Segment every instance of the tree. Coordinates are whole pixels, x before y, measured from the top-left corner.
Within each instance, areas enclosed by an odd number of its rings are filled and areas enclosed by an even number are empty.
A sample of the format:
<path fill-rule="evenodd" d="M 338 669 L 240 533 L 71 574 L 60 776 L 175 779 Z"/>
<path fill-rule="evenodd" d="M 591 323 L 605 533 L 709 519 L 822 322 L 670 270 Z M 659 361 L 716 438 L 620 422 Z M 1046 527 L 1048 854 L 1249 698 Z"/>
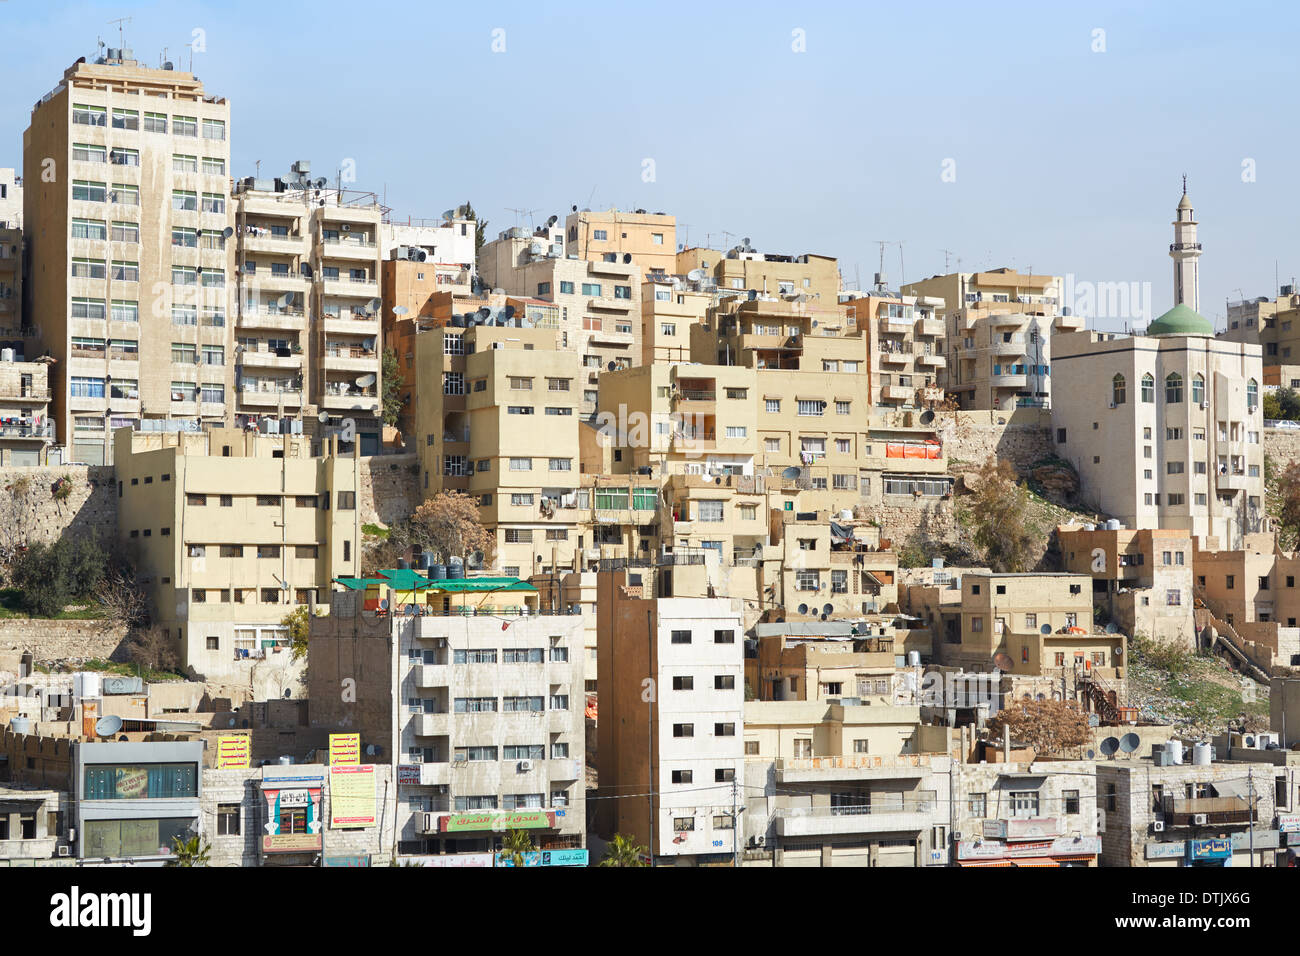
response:
<path fill-rule="evenodd" d="M 206 838 L 198 833 L 187 839 L 177 836 L 173 838 L 172 850 L 173 858 L 167 862 L 167 866 L 180 867 L 209 867 L 210 851 L 211 847 Z"/>
<path fill-rule="evenodd" d="M 53 544 L 38 543 L 31 545 L 14 559 L 11 569 L 11 583 L 21 591 L 20 604 L 29 615 L 36 617 L 54 617 L 76 599 L 94 600 L 108 573 L 121 560 L 100 547 L 96 536 L 66 536 Z"/>
<path fill-rule="evenodd" d="M 1276 420 L 1288 420 L 1295 421 L 1300 420 L 1300 394 L 1294 389 L 1287 387 L 1265 395 L 1263 399 L 1263 415 L 1265 419 Z"/>
<path fill-rule="evenodd" d="M 309 643 L 310 621 L 307 605 L 300 605 L 290 612 L 282 619 L 281 624 L 287 628 L 290 640 L 291 656 L 291 662 L 297 662 L 307 656 Z"/>
<path fill-rule="evenodd" d="M 1018 483 L 1016 471 L 1009 461 L 991 458 L 976 473 L 975 492 L 970 511 L 974 526 L 974 543 L 984 551 L 987 562 L 994 572 L 1022 572 L 1028 570 L 1032 559 L 1035 535 L 1027 522 L 1027 512 L 1030 500 L 1029 492 Z"/>
<path fill-rule="evenodd" d="M 392 426 L 396 425 L 404 403 L 401 392 L 405 385 L 400 369 L 397 353 L 392 349 L 384 349 L 381 368 L 382 388 L 383 420 L 385 425 Z"/>
<path fill-rule="evenodd" d="M 124 563 L 117 563 L 106 572 L 94 595 L 102 610 L 101 625 L 107 627 L 120 627 L 130 630 L 147 627 L 150 621 L 150 603 L 147 595 L 136 580 L 134 569 Z"/>
<path fill-rule="evenodd" d="M 475 231 L 475 246 L 476 262 L 482 246 L 485 242 L 486 230 L 488 223 L 486 220 L 479 222 L 477 215 L 471 204 L 467 201 L 465 205 L 465 219 L 476 222 Z"/>
<path fill-rule="evenodd" d="M 158 628 L 151 628 L 138 632 L 133 636 L 128 646 L 128 653 L 132 662 L 142 669 L 157 671 L 173 671 L 179 668 L 179 656 L 174 642 L 167 635 L 165 630 Z"/>
<path fill-rule="evenodd" d="M 617 833 L 607 845 L 605 855 L 598 865 L 602 867 L 642 867 L 647 865 L 640 857 L 645 853 L 646 848 L 635 843 L 634 839 L 621 833 Z"/>
<path fill-rule="evenodd" d="M 483 552 L 485 565 L 490 565 L 495 557 L 495 535 L 483 527 L 479 519 L 478 501 L 471 496 L 455 491 L 437 493 L 417 507 L 404 531 L 409 544 L 421 550 L 430 550 L 443 560 L 456 556 L 467 557 L 477 551 Z"/>
<path fill-rule="evenodd" d="M 988 724 L 991 737 L 996 740 L 1002 736 L 1004 727 L 1009 727 L 1012 741 L 1031 747 L 1040 759 L 1060 754 L 1067 748 L 1080 746 L 1090 739 L 1087 715 L 1073 703 L 1054 700 L 1021 700 L 1013 703 L 993 717 Z"/>
<path fill-rule="evenodd" d="M 1279 542 L 1283 547 L 1294 548 L 1300 540 L 1300 462 L 1290 461 L 1277 477 L 1275 491 L 1277 502 L 1277 527 Z"/>
<path fill-rule="evenodd" d="M 522 868 L 526 853 L 534 852 L 536 848 L 531 836 L 527 831 L 518 829 L 509 829 L 503 839 L 501 852 L 511 861 L 511 865 Z"/>

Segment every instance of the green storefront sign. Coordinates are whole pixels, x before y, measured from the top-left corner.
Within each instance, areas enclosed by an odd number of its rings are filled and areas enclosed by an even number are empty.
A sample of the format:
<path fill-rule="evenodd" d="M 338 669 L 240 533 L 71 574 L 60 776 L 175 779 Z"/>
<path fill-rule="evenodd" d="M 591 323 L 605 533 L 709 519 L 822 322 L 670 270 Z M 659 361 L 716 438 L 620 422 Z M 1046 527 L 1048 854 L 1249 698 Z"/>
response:
<path fill-rule="evenodd" d="M 502 831 L 513 829 L 541 829 L 553 827 L 553 823 L 549 812 L 541 810 L 514 812 L 497 812 L 493 811 L 454 813 L 444 818 L 445 832 L 481 831 L 485 830 Z"/>

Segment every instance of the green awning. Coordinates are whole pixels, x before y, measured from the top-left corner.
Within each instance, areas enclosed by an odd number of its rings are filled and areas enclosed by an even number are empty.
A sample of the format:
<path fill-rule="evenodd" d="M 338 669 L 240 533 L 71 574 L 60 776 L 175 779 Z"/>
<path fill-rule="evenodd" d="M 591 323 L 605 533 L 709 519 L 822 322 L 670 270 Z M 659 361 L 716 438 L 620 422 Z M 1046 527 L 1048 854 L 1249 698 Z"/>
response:
<path fill-rule="evenodd" d="M 538 590 L 532 585 L 515 577 L 477 577 L 475 578 L 445 579 L 435 579 L 429 583 L 434 590 L 453 593 L 499 591 L 534 592 Z"/>
<path fill-rule="evenodd" d="M 378 572 L 384 578 L 381 582 L 394 590 L 401 591 L 411 591 L 427 589 L 431 583 L 428 578 L 410 569 L 398 569 L 394 570 L 382 570 Z"/>
<path fill-rule="evenodd" d="M 345 588 L 351 590 L 358 590 L 363 591 L 372 586 L 387 582 L 382 579 L 371 578 L 339 577 L 334 580 Z"/>

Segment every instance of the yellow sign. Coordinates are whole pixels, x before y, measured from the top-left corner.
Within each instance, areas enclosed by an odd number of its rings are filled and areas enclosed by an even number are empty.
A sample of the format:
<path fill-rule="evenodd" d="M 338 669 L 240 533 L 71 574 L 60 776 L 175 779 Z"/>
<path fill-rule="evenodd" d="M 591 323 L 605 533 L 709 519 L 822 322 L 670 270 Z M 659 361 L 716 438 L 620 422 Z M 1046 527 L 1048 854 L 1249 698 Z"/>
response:
<path fill-rule="evenodd" d="M 376 822 L 376 787 L 373 765 L 330 767 L 330 806 L 331 828 L 336 829 L 358 828 L 374 826 Z"/>
<path fill-rule="evenodd" d="M 250 762 L 250 735 L 224 735 L 217 738 L 216 769 L 248 769 Z"/>
<path fill-rule="evenodd" d="M 360 764 L 360 736 L 358 732 L 351 734 L 329 734 L 329 766 L 356 766 Z"/>

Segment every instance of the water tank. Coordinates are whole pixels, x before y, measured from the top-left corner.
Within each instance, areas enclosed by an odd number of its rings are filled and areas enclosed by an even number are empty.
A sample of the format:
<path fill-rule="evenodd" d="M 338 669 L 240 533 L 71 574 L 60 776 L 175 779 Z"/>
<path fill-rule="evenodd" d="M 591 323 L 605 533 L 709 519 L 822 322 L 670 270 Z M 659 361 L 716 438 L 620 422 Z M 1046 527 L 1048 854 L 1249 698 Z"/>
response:
<path fill-rule="evenodd" d="M 278 764 L 284 766 L 293 765 L 293 760 L 292 756 L 288 755 L 283 755 L 278 758 Z"/>
<path fill-rule="evenodd" d="M 0 361 L 11 363 L 15 361 L 15 350 L 11 348 L 0 349 Z"/>
<path fill-rule="evenodd" d="M 425 551 L 420 554 L 419 561 L 419 570 L 426 571 L 430 570 L 435 562 L 435 554 L 431 551 Z"/>
<path fill-rule="evenodd" d="M 1089 523 L 1085 523 L 1082 530 L 1090 532 L 1095 530 L 1096 528 L 1095 524 Z"/>
<path fill-rule="evenodd" d="M 1166 746 L 1166 750 L 1170 757 L 1170 762 L 1175 765 L 1181 765 L 1183 762 L 1183 744 L 1181 740 L 1171 739 Z"/>
<path fill-rule="evenodd" d="M 397 560 L 397 570 L 408 570 L 410 567 L 410 562 L 406 559 L 402 558 Z"/>
<path fill-rule="evenodd" d="M 31 732 L 32 728 L 32 723 L 30 719 L 26 717 L 15 716 L 10 719 L 9 726 L 13 733 L 18 734 L 27 734 Z"/>
<path fill-rule="evenodd" d="M 84 698 L 97 699 L 102 696 L 101 675 L 96 672 L 74 672 L 73 677 L 73 694 L 75 698 Z"/>
<path fill-rule="evenodd" d="M 853 513 L 851 509 L 844 509 L 839 512 L 839 518 L 841 522 L 848 522 L 853 520 Z"/>
<path fill-rule="evenodd" d="M 463 560 L 453 557 L 448 560 L 446 575 L 446 579 L 463 579 L 465 576 Z"/>
<path fill-rule="evenodd" d="M 920 658 L 919 651 L 913 650 L 907 653 L 908 666 L 915 667 L 920 666 L 921 662 Z"/>
<path fill-rule="evenodd" d="M 1120 529 L 1121 523 L 1116 519 L 1110 519 L 1105 522 L 1105 530 L 1109 530 L 1111 531 Z"/>
<path fill-rule="evenodd" d="M 439 563 L 432 563 L 428 569 L 428 577 L 432 580 L 445 580 L 447 577 L 447 569 L 446 565 Z"/>
<path fill-rule="evenodd" d="M 1211 745 L 1207 742 L 1197 742 L 1193 748 L 1193 766 L 1205 766 L 1211 764 L 1212 758 L 1212 752 Z"/>

